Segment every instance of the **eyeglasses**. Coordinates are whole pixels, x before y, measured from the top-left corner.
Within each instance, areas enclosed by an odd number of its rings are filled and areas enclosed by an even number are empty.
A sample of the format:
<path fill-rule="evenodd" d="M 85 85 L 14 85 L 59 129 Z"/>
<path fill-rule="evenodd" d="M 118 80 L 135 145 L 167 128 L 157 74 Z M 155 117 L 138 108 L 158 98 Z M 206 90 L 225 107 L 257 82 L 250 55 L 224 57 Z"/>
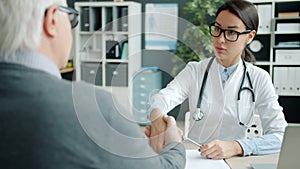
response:
<path fill-rule="evenodd" d="M 57 5 L 57 8 L 59 11 L 67 13 L 69 17 L 69 19 L 71 26 L 72 29 L 76 27 L 78 24 L 78 18 L 79 12 L 76 10 L 72 8 L 59 5 L 58 7 Z M 48 8 L 47 8 L 45 12 L 45 16 L 46 15 Z"/>
<path fill-rule="evenodd" d="M 78 24 L 78 18 L 79 12 L 76 10 L 72 8 L 63 6 L 57 6 L 57 9 L 61 11 L 62 12 L 68 13 L 70 22 L 71 23 L 71 27 L 72 29 L 76 27 Z"/>
<path fill-rule="evenodd" d="M 246 30 L 242 32 L 238 32 L 233 30 L 225 30 L 217 26 L 215 26 L 215 23 L 210 24 L 210 28 L 209 26 L 211 36 L 215 37 L 219 37 L 224 31 L 224 35 L 225 39 L 231 42 L 234 42 L 238 40 L 239 36 L 239 35 L 243 34 L 247 34 L 251 32 L 251 30 Z"/>

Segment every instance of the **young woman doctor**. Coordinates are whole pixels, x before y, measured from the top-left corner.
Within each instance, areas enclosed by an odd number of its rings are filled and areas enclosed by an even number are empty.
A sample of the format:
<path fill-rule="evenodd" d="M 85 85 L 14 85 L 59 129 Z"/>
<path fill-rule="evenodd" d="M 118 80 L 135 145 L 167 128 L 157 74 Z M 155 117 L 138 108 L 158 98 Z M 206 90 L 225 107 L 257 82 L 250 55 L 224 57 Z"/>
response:
<path fill-rule="evenodd" d="M 253 39 L 257 33 L 258 23 L 258 15 L 256 9 L 251 2 L 240 0 L 232 0 L 226 2 L 217 10 L 215 22 L 210 25 L 210 32 L 212 37 L 215 56 L 198 62 L 190 62 L 186 66 L 167 86 L 158 93 L 151 97 L 150 117 L 152 122 L 151 129 L 152 129 L 151 136 L 155 136 L 164 131 L 165 125 L 162 120 L 163 115 L 188 98 L 189 100 L 189 109 L 191 113 L 190 120 L 189 137 L 203 145 L 200 147 L 201 155 L 208 158 L 217 159 L 227 158 L 238 155 L 266 154 L 279 152 L 285 129 L 287 125 L 281 107 L 277 101 L 278 97 L 275 92 L 270 76 L 267 72 L 262 69 L 251 64 L 256 59 L 246 47 Z M 246 138 L 246 131 L 250 127 L 253 120 L 254 113 L 258 114 L 262 123 L 263 135 L 249 139 Z M 163 145 L 163 141 L 162 143 L 154 150 L 159 151 Z"/>

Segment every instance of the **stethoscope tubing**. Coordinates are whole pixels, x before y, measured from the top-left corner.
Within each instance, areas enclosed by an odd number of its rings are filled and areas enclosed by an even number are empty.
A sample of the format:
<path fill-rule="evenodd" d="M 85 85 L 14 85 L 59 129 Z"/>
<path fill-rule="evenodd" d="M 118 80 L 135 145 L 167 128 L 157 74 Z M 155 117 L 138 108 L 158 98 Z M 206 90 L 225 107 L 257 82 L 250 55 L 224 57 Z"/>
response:
<path fill-rule="evenodd" d="M 243 75 L 240 87 L 238 93 L 237 99 L 238 103 L 238 112 L 239 124 L 248 128 L 252 126 L 241 122 L 239 115 L 239 108 L 240 108 L 239 104 L 241 97 L 241 92 L 245 90 L 247 90 L 251 93 L 252 99 L 252 103 L 255 104 L 255 94 L 253 88 L 252 82 L 250 78 L 249 72 L 247 70 L 246 64 L 244 60 L 242 59 L 243 64 L 244 68 Z M 210 59 L 210 60 L 205 71 L 205 73 L 202 82 L 202 86 L 201 86 L 198 100 L 197 105 L 197 110 L 196 108 L 197 113 L 194 113 L 193 118 L 196 121 L 198 121 L 202 119 L 204 115 L 204 111 L 203 113 L 200 108 L 201 106 L 202 98 L 205 87 L 207 80 L 208 73 L 210 69 L 212 63 L 215 57 L 215 56 Z M 246 76 L 250 87 L 243 87 L 246 78 Z M 252 116 L 254 116 L 254 112 L 252 112 Z M 250 120 L 251 124 L 253 120 Z"/>

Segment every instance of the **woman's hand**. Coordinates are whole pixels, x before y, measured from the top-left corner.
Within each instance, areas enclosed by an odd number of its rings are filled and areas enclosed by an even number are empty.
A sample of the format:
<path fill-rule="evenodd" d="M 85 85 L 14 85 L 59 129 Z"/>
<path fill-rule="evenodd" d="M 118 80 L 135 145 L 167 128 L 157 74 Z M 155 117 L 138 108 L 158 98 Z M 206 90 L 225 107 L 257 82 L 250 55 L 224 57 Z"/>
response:
<path fill-rule="evenodd" d="M 200 149 L 201 153 L 201 155 L 211 159 L 224 159 L 229 158 L 236 155 L 240 155 L 244 153 L 243 152 L 242 148 L 238 142 L 236 141 L 229 141 L 231 142 L 225 141 L 215 140 L 211 142 L 203 145 Z"/>
<path fill-rule="evenodd" d="M 145 134 L 149 139 L 149 144 L 153 149 L 155 152 L 159 153 L 164 147 L 165 146 L 171 142 L 182 142 L 182 134 L 183 134 L 182 130 L 177 127 L 175 119 L 171 116 L 164 115 L 159 112 L 161 111 L 157 111 L 152 114 L 152 124 L 151 126 L 146 126 L 145 130 Z M 153 117 L 155 117 L 157 118 L 153 118 Z M 156 116 L 153 115 L 158 115 Z"/>

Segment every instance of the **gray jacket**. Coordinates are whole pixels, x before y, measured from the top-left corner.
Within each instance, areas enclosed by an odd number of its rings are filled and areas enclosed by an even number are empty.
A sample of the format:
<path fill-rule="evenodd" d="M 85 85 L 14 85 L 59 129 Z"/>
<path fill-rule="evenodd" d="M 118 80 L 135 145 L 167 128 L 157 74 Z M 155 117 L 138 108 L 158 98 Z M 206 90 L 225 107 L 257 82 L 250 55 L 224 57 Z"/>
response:
<path fill-rule="evenodd" d="M 185 167 L 185 150 L 182 144 L 173 142 L 167 145 L 161 153 L 157 154 L 153 152 L 140 128 L 126 111 L 116 103 L 111 94 L 108 93 L 91 85 L 81 82 L 71 82 L 59 79 L 45 72 L 16 64 L 0 63 L 0 132 L 1 136 L 0 149 L 0 168 L 55 169 L 80 169 L 96 168 L 111 169 L 117 168 L 128 169 L 151 169 L 149 168 L 157 169 L 161 168 L 168 169 L 175 168 L 179 169 Z"/>

